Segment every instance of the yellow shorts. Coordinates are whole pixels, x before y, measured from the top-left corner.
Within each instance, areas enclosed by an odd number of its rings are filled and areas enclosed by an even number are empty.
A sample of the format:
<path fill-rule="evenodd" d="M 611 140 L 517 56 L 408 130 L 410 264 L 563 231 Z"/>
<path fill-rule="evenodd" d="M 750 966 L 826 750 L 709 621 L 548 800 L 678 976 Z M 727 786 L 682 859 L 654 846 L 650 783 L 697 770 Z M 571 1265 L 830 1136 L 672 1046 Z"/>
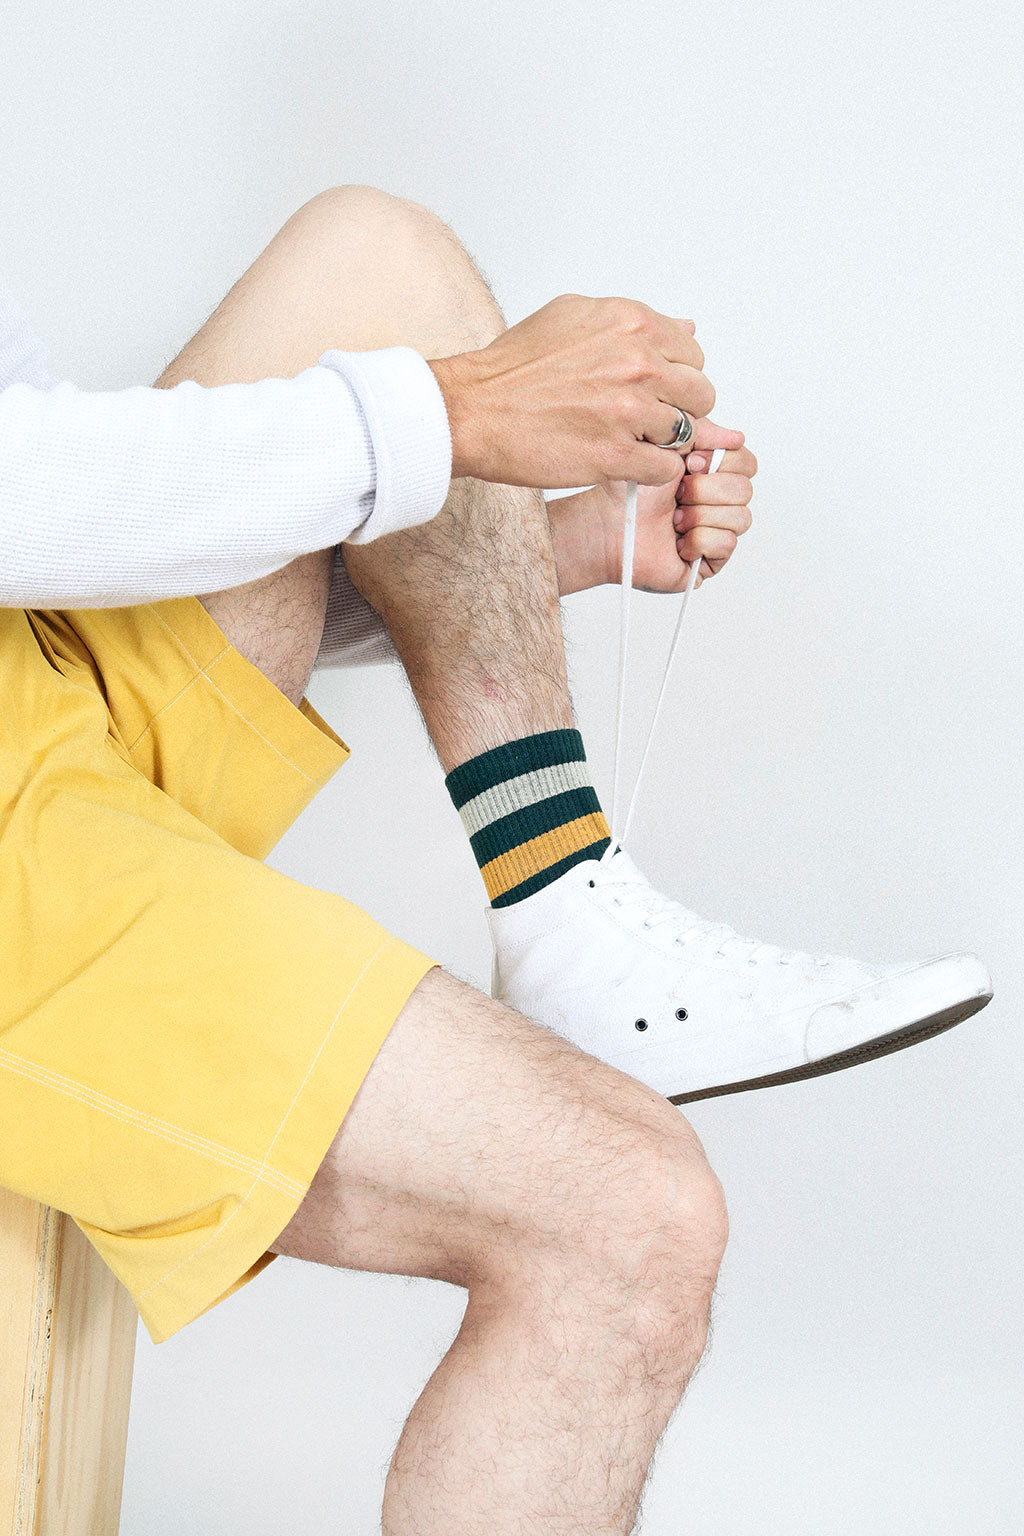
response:
<path fill-rule="evenodd" d="M 225 636 L 196 597 L 119 609 L 60 611 L 0 609 L 3 698 L 0 716 L 0 1184 L 68 1212 L 131 1294 L 152 1339 L 159 1343 L 259 1273 L 276 1256 L 266 1251 L 294 1214 L 386 1035 L 413 989 L 435 961 L 391 935 L 340 896 L 305 886 L 262 863 L 284 831 L 348 756 L 348 749 L 305 699 L 296 708 Z"/>

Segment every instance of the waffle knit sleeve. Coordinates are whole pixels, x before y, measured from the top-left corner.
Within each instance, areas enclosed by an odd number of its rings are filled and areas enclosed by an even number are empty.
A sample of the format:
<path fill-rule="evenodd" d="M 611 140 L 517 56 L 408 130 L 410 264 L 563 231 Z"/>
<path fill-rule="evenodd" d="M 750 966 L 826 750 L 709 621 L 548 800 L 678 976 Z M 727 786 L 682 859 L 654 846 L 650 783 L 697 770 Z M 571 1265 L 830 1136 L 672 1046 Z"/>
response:
<path fill-rule="evenodd" d="M 207 387 L 186 380 L 166 390 L 134 385 L 123 390 L 88 392 L 55 377 L 41 343 L 5 290 L 0 287 L 0 605 L 20 607 L 114 607 L 218 590 L 268 575 L 302 554 L 350 540 L 364 542 L 435 517 L 448 493 L 452 445 L 443 398 L 426 360 L 408 346 L 352 353 L 332 349 L 296 377 Z"/>

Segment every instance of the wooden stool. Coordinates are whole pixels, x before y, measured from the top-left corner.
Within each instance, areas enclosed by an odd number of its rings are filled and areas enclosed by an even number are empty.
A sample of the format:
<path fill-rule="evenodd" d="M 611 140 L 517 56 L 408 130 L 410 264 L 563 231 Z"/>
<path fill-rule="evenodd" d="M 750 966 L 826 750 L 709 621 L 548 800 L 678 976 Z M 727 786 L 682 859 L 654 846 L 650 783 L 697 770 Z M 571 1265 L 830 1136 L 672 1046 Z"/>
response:
<path fill-rule="evenodd" d="M 0 1536 L 117 1536 L 119 1521 L 137 1321 L 137 1313 L 127 1290 L 115 1279 L 70 1217 L 0 1188 Z"/>

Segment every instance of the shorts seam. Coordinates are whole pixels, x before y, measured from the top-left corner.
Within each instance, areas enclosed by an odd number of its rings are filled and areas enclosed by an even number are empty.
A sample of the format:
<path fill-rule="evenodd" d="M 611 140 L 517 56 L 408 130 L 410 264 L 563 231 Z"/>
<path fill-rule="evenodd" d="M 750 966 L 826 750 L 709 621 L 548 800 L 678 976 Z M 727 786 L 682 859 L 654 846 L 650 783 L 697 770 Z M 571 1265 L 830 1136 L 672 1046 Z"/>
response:
<path fill-rule="evenodd" d="M 266 1157 L 260 1165 L 255 1159 L 234 1151 L 168 1122 L 162 1121 L 142 1111 L 101 1094 L 76 1080 L 0 1048 L 0 1066 L 83 1103 L 89 1107 L 226 1166 L 232 1166 L 244 1173 L 251 1173 L 255 1167 L 257 1182 L 261 1179 L 286 1194 L 305 1193 L 305 1186 L 274 1169 L 266 1169 Z"/>
<path fill-rule="evenodd" d="M 306 1073 L 283 1116 L 275 1133 L 268 1146 L 261 1168 L 265 1165 L 315 1066 L 357 989 L 385 949 L 396 940 L 389 934 L 368 959 L 340 1005 L 307 1069 Z M 247 1204 L 260 1179 L 259 1171 L 246 1194 L 224 1222 L 201 1245 L 158 1280 L 134 1297 L 136 1304 L 172 1277 L 178 1270 L 198 1257 L 209 1245 L 220 1237 L 233 1219 Z"/>
<path fill-rule="evenodd" d="M 205 669 L 199 668 L 196 672 L 168 702 L 157 713 L 153 715 L 135 741 L 127 749 L 129 753 L 133 753 L 156 722 L 198 681 L 200 676 L 207 676 Z M 230 648 L 230 644 L 206 665 L 211 666 L 215 665 Z M 198 667 L 198 663 L 190 657 L 194 664 Z"/>
<path fill-rule="evenodd" d="M 279 749 L 276 745 L 233 701 L 210 676 L 209 669 L 218 663 L 233 647 L 230 641 L 226 647 L 204 667 L 200 667 L 198 661 L 192 654 L 185 643 L 163 616 L 157 610 L 153 604 L 148 605 L 159 621 L 175 639 L 185 654 L 198 670 L 196 675 L 171 703 L 175 703 L 197 677 L 202 676 L 235 712 L 265 744 L 296 772 L 310 783 L 315 785 L 319 788 L 324 788 L 327 781 L 318 779 L 309 774 Z M 261 674 L 271 687 L 276 687 L 272 680 Z M 281 693 L 281 697 L 288 703 L 287 696 Z M 154 715 L 154 720 L 160 717 Z M 128 750 L 133 751 L 134 747 Z M 164 708 L 172 707 L 169 705 Z M 142 735 L 146 734 L 145 730 Z"/>

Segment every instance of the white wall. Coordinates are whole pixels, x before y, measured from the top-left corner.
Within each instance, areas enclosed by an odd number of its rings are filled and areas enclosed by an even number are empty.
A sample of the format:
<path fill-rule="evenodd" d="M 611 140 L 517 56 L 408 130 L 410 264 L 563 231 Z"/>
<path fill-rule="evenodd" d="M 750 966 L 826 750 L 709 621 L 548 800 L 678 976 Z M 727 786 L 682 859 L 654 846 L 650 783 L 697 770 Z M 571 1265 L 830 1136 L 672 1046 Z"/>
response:
<path fill-rule="evenodd" d="M 697 321 L 725 423 L 743 426 L 760 460 L 754 527 L 728 571 L 695 599 L 682 676 L 660 736 L 632 851 L 654 879 L 706 913 L 783 944 L 893 958 L 972 947 L 990 962 L 999 995 L 979 1018 L 922 1047 L 831 1079 L 696 1105 L 691 1113 L 731 1199 L 732 1229 L 711 1356 L 667 1436 L 647 1499 L 647 1536 L 998 1536 L 1021 1529 L 1021 1065 L 1022 431 L 1020 10 L 1003 0 L 970 11 L 945 3 L 827 5 L 730 0 L 705 12 L 612 3 L 220 0 L 189 8 L 143 0 L 6 0 L 0 79 L 4 189 L 0 265 L 78 382 L 105 388 L 153 379 L 296 205 L 326 185 L 369 181 L 431 204 L 462 235 L 514 321 L 559 292 L 624 293 Z M 463 1293 L 435 1284 L 331 1272 L 286 1260 L 158 1349 L 140 1334 L 124 1506 L 125 1536 L 369 1535 L 375 1528 L 384 1467 L 406 1411 L 458 1322 Z M 489 962 L 479 880 L 400 677 L 371 670 L 316 678 L 310 696 L 355 747 L 355 756 L 280 846 L 272 862 L 304 880 L 343 891 L 464 976 L 483 982 Z M 567 604 L 575 696 L 600 788 L 609 782 L 615 603 L 608 589 Z M 650 699 L 673 603 L 638 597 L 637 717 Z"/>

